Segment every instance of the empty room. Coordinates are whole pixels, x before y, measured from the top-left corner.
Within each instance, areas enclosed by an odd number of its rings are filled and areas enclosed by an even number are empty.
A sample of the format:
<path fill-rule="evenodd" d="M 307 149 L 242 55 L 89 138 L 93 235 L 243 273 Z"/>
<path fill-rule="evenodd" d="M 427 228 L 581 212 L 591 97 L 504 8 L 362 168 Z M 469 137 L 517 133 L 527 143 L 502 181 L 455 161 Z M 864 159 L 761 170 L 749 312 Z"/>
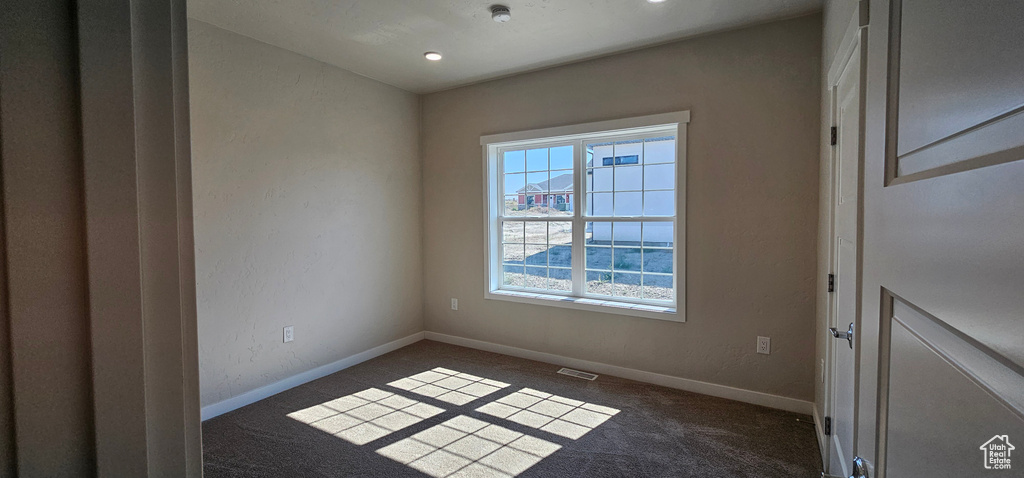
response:
<path fill-rule="evenodd" d="M 0 413 L 0 477 L 728 477 L 881 478 L 1022 476 L 1014 444 L 1024 443 L 1024 37 L 1024 5 L 1017 1 L 903 0 L 134 0 L 13 0 L 0 3 Z"/>

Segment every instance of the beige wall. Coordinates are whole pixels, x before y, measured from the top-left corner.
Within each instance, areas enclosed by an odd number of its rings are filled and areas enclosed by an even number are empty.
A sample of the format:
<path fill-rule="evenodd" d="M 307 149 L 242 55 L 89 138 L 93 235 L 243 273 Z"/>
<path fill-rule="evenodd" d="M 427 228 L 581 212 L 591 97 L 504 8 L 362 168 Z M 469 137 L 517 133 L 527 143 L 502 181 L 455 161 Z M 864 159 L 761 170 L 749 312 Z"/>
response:
<path fill-rule="evenodd" d="M 424 218 L 424 311 L 427 330 L 517 347 L 806 400 L 814 398 L 814 324 L 818 187 L 821 15 L 811 16 L 713 35 L 428 95 L 422 99 Z M 693 117 L 688 129 L 687 323 L 678 323 L 483 299 L 484 270 L 481 135 L 642 115 L 688 109 Z M 755 354 L 755 336 L 772 336 L 772 355 Z M 450 311 L 450 297 L 460 298 L 459 311 Z"/>
<path fill-rule="evenodd" d="M 826 358 L 827 341 L 834 339 L 827 335 L 828 323 L 828 295 L 826 278 L 831 269 L 829 249 L 830 245 L 829 239 L 831 216 L 830 194 L 832 173 L 829 138 L 832 121 L 827 73 L 853 17 L 858 14 L 858 0 L 827 0 L 822 15 L 822 72 L 821 93 L 820 151 L 819 182 L 818 257 L 815 326 L 816 355 L 815 362 L 815 407 L 820 417 L 825 417 L 825 383 L 821 380 L 823 363 Z"/>
<path fill-rule="evenodd" d="M 196 260 L 202 405 L 208 405 L 423 330 L 421 297 L 421 175 L 418 149 L 419 105 L 415 95 L 266 44 L 191 19 L 189 29 Z M 282 327 L 295 325 L 295 342 L 282 344 Z"/>

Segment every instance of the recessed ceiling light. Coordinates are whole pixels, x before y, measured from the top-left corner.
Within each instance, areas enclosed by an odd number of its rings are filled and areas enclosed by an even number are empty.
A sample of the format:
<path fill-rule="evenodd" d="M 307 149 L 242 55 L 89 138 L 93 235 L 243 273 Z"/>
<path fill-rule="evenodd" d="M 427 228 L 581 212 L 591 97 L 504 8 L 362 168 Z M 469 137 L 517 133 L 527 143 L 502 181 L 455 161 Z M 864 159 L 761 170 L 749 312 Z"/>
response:
<path fill-rule="evenodd" d="M 666 0 L 646 0 L 650 3 L 662 3 Z"/>
<path fill-rule="evenodd" d="M 434 61 L 438 61 L 442 59 L 442 57 L 441 53 L 437 52 L 427 52 L 423 55 L 427 60 Z"/>

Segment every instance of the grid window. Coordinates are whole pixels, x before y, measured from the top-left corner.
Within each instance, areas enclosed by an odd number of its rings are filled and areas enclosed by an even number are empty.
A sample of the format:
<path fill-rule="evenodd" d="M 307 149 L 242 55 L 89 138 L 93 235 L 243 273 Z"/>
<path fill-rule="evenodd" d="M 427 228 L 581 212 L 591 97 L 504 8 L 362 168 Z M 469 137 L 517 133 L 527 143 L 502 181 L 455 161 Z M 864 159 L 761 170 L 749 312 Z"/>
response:
<path fill-rule="evenodd" d="M 493 194 L 491 243 L 489 247 L 490 291 L 503 290 L 597 299 L 605 301 L 676 307 L 678 267 L 682 261 L 676 250 L 678 197 L 680 123 L 603 133 L 599 131 L 555 138 L 538 138 L 488 145 L 488 190 Z"/>
<path fill-rule="evenodd" d="M 624 222 L 602 221 L 588 223 L 585 237 L 586 261 L 586 289 L 589 294 L 613 297 L 652 300 L 671 300 L 673 291 L 674 243 L 672 222 Z"/>
<path fill-rule="evenodd" d="M 503 200 L 503 215 L 507 217 L 528 217 L 573 216 L 573 203 L 572 198 L 574 181 L 573 158 L 573 145 L 564 145 L 555 147 L 513 149 L 502 152 Z"/>

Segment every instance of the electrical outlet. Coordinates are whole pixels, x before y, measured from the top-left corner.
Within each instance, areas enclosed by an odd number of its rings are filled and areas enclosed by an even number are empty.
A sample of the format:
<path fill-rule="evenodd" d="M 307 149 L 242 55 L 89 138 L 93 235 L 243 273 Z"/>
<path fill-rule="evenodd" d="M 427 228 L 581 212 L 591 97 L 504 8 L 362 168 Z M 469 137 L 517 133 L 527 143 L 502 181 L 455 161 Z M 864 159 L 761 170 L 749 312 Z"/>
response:
<path fill-rule="evenodd" d="M 757 347 L 756 352 L 760 354 L 770 354 L 770 338 L 766 337 L 758 336 L 757 339 Z"/>
<path fill-rule="evenodd" d="M 458 310 L 458 299 L 456 298 L 451 298 L 451 309 L 454 310 Z"/>
<path fill-rule="evenodd" d="M 294 326 L 286 326 L 283 330 L 283 342 L 287 343 L 294 341 Z"/>

